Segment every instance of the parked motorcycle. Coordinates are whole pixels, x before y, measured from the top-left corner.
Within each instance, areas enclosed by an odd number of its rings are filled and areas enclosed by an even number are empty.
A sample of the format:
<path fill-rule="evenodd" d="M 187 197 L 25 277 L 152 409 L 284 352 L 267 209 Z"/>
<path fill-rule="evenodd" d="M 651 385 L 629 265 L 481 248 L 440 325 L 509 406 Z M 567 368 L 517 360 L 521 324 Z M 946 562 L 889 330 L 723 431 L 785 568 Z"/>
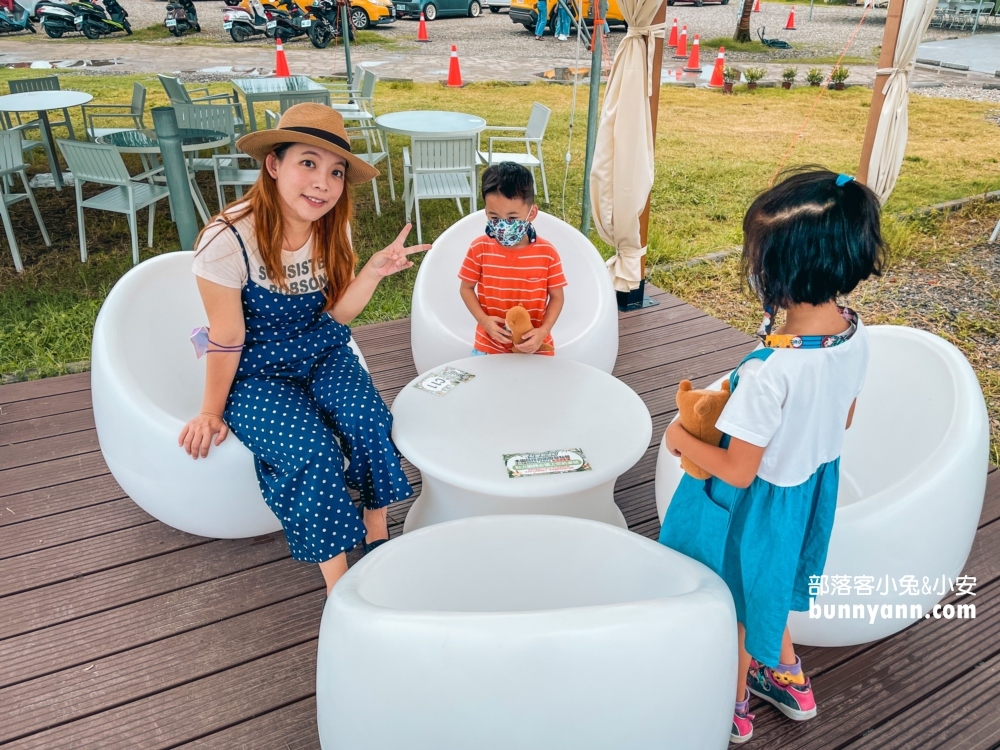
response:
<path fill-rule="evenodd" d="M 35 13 L 47 35 L 53 38 L 60 38 L 63 34 L 75 31 L 83 33 L 89 40 L 123 31 L 131 36 L 132 30 L 127 20 L 128 12 L 115 0 L 106 0 L 103 7 L 95 0 L 66 3 L 45 1 L 36 6 Z"/>
<path fill-rule="evenodd" d="M 187 31 L 192 29 L 196 32 L 201 32 L 196 10 L 192 0 L 178 0 L 174 2 L 168 2 L 166 9 L 166 16 L 165 25 L 172 34 L 179 37 Z"/>
<path fill-rule="evenodd" d="M 30 15 L 26 9 L 16 3 L 11 3 L 12 7 L 8 8 L 0 6 L 0 33 L 8 33 L 26 30 L 32 33 L 37 33 L 30 19 Z"/>
<path fill-rule="evenodd" d="M 73 3 L 56 2 L 55 0 L 44 0 L 35 7 L 35 15 L 39 20 L 44 31 L 51 38 L 57 39 L 62 37 L 64 33 L 72 33 L 78 31 L 75 22 L 77 13 Z"/>
<path fill-rule="evenodd" d="M 236 42 L 243 42 L 258 34 L 265 34 L 267 21 L 267 11 L 259 0 L 247 0 L 244 4 L 240 4 L 238 0 L 226 0 L 227 7 L 223 10 L 223 29 L 229 32 L 232 39 Z"/>
<path fill-rule="evenodd" d="M 318 0 L 308 8 L 315 20 L 309 31 L 309 37 L 314 47 L 321 49 L 326 48 L 332 39 L 340 35 L 340 24 L 341 18 L 340 9 L 335 0 Z M 348 27 L 350 41 L 354 41 L 354 28 L 349 22 Z"/>
<path fill-rule="evenodd" d="M 265 33 L 269 38 L 280 39 L 283 43 L 293 38 L 308 34 L 314 20 L 312 16 L 301 8 L 294 0 L 277 0 L 276 4 L 278 7 L 268 12 Z"/>

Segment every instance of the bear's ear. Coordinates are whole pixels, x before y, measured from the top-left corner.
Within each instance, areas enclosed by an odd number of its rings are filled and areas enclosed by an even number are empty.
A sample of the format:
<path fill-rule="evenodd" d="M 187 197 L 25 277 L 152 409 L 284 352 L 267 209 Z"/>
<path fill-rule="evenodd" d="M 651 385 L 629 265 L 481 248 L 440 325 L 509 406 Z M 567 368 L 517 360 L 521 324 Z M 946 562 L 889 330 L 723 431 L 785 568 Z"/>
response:
<path fill-rule="evenodd" d="M 721 386 L 721 390 L 728 393 L 730 390 L 730 382 L 728 378 L 727 378 L 722 382 Z"/>
<path fill-rule="evenodd" d="M 687 380 L 682 380 L 679 384 L 679 391 L 688 391 L 692 390 L 692 385 L 691 381 Z"/>

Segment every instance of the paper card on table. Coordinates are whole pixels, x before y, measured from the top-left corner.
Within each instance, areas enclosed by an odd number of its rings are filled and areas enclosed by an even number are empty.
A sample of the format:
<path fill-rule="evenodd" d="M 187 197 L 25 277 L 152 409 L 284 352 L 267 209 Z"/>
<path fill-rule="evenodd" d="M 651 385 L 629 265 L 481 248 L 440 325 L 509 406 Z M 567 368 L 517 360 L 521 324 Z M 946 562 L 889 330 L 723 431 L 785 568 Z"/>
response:
<path fill-rule="evenodd" d="M 509 477 L 516 478 L 531 476 L 586 471 L 592 470 L 590 465 L 581 449 L 567 449 L 531 453 L 505 454 L 503 456 Z"/>
<path fill-rule="evenodd" d="M 439 372 L 431 373 L 415 383 L 413 387 L 439 395 L 444 395 L 457 385 L 473 379 L 476 375 L 451 367 L 445 367 Z"/>

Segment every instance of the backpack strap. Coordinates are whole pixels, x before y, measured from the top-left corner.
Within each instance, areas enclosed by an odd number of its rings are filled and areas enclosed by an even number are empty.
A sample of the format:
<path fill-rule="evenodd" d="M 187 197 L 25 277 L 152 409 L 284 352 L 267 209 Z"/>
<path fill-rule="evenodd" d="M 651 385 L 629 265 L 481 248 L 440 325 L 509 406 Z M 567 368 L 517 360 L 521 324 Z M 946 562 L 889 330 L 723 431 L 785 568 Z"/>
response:
<path fill-rule="evenodd" d="M 729 378 L 730 388 L 730 392 L 735 390 L 739 381 L 739 371 L 746 362 L 753 360 L 765 360 L 774 353 L 775 349 L 765 348 L 756 349 L 747 354 L 739 364 L 731 373 Z"/>

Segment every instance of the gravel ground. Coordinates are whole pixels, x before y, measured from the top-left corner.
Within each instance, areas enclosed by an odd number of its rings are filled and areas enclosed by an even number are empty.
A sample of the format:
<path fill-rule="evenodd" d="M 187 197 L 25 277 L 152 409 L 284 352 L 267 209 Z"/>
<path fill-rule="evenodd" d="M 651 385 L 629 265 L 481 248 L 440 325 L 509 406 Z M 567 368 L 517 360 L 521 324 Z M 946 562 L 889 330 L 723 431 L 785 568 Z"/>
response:
<path fill-rule="evenodd" d="M 987 102 L 994 102 L 1000 105 L 1000 89 L 985 89 L 980 86 L 964 85 L 947 85 L 940 87 L 921 89 L 913 93 L 926 96 Z M 1000 123 L 1000 117 L 992 118 Z M 1000 44 L 1000 38 L 997 43 Z"/>
<path fill-rule="evenodd" d="M 782 30 L 790 7 L 783 4 L 763 3 L 763 12 L 752 16 L 751 28 L 755 34 L 759 26 L 768 28 L 767 36 L 784 39 L 793 45 L 793 50 L 771 52 L 771 57 L 831 56 L 839 54 L 861 18 L 862 9 L 858 7 L 816 5 L 812 22 L 808 20 L 808 7 L 801 7 L 796 10 L 797 31 Z M 495 55 L 500 48 L 507 54 L 521 58 L 572 57 L 573 42 L 561 43 L 547 36 L 543 42 L 535 41 L 532 34 L 520 25 L 512 23 L 504 9 L 498 15 L 486 11 L 479 19 L 463 18 L 440 19 L 428 25 L 431 37 L 446 37 L 448 42 L 458 44 L 464 55 Z M 733 2 L 728 5 L 674 6 L 668 9 L 668 24 L 676 16 L 680 25 L 687 25 L 690 40 L 696 32 L 705 40 L 720 37 L 730 37 L 735 29 L 739 11 L 739 2 Z M 874 57 L 881 41 L 886 12 L 884 8 L 870 10 L 848 54 L 863 57 Z M 401 19 L 393 24 L 377 28 L 377 32 L 400 47 L 417 54 L 439 55 L 432 45 L 418 45 L 414 42 L 417 23 L 408 19 Z M 125 0 L 133 27 L 139 29 L 164 22 L 164 3 L 157 0 Z M 211 0 L 198 3 L 199 17 L 205 30 L 201 36 L 207 41 L 231 42 L 221 28 L 222 2 Z M 609 41 L 612 53 L 623 36 L 622 30 L 612 30 Z M 935 39 L 957 34 L 931 29 L 926 38 Z M 732 59 L 751 59 L 760 55 L 740 55 L 734 52 Z M 553 53 L 552 44 L 561 47 L 558 53 Z M 163 40 L 160 44 L 177 43 L 172 40 Z"/>

